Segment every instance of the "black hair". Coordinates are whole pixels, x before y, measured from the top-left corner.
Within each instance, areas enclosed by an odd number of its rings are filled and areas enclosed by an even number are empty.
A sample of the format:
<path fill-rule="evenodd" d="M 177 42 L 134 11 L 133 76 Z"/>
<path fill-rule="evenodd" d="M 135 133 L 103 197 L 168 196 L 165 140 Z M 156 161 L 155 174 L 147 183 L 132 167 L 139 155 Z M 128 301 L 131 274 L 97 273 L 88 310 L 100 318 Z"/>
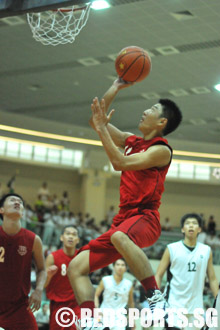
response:
<path fill-rule="evenodd" d="M 5 201 L 8 197 L 13 196 L 17 197 L 21 199 L 24 205 L 24 201 L 23 198 L 19 195 L 15 193 L 9 193 L 7 194 L 6 194 L 1 198 L 0 203 L 0 207 L 3 207 Z"/>
<path fill-rule="evenodd" d="M 120 260 L 124 261 L 125 265 L 127 266 L 127 265 L 126 261 L 122 258 L 119 258 L 113 262 L 113 267 L 117 261 Z"/>
<path fill-rule="evenodd" d="M 78 229 L 73 225 L 69 224 L 71 225 L 65 225 L 67 226 L 63 227 L 61 234 L 62 235 L 63 235 L 66 229 L 69 228 L 73 228 L 77 230 L 77 234 L 78 233 Z"/>
<path fill-rule="evenodd" d="M 167 118 L 167 123 L 163 131 L 163 136 L 167 135 L 172 132 L 178 127 L 182 120 L 182 114 L 178 106 L 172 100 L 166 99 L 160 99 L 159 102 L 162 106 L 162 113 L 160 117 L 164 117 Z"/>
<path fill-rule="evenodd" d="M 5 201 L 8 197 L 13 196 L 17 197 L 21 199 L 24 205 L 24 201 L 23 198 L 19 195 L 15 193 L 9 193 L 4 195 L 3 196 L 0 201 L 0 208 L 3 207 Z M 3 215 L 1 214 L 0 213 L 0 218 L 3 219 Z"/>
<path fill-rule="evenodd" d="M 202 227 L 203 222 L 201 216 L 199 214 L 195 213 L 188 213 L 184 215 L 181 219 L 181 228 L 183 228 L 185 222 L 188 218 L 192 218 L 196 219 L 199 225 L 199 227 Z"/>

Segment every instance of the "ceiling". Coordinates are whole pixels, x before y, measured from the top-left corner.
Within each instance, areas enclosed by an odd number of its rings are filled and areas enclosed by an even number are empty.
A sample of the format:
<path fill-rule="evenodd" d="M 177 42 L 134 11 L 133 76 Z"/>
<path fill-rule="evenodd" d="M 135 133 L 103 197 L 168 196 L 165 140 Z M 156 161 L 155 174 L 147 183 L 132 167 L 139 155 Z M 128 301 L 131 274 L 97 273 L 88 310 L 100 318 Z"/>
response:
<path fill-rule="evenodd" d="M 216 144 L 220 143 L 220 93 L 214 90 L 213 86 L 220 82 L 220 0 L 114 0 L 111 8 L 99 11 L 91 10 L 87 24 L 76 38 L 75 43 L 58 46 L 46 46 L 34 40 L 24 15 L 0 20 L 0 39 L 1 45 L 0 60 L 0 111 L 12 116 L 40 120 L 48 123 L 47 128 L 48 132 L 53 132 L 53 123 L 78 126 L 82 136 L 88 127 L 88 122 L 90 115 L 90 105 L 94 96 L 101 97 L 112 82 L 116 74 L 114 66 L 114 59 L 117 53 L 126 46 L 137 45 L 149 51 L 152 59 L 152 70 L 149 76 L 143 81 L 127 89 L 120 91 L 113 105 L 116 110 L 111 122 L 123 130 L 136 133 L 138 125 L 142 112 L 156 102 L 161 97 L 167 97 L 172 99 L 181 107 L 183 114 L 183 122 L 176 132 L 170 134 L 171 138 L 181 142 L 188 141 Z M 29 128 L 29 121 L 22 120 L 22 128 Z"/>

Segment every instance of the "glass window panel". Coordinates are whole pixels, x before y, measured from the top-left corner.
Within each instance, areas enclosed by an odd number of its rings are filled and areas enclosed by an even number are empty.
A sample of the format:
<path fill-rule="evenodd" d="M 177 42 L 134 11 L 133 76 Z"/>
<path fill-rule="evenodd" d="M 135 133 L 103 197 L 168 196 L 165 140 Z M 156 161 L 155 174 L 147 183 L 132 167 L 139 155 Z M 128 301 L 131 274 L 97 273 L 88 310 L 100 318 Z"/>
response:
<path fill-rule="evenodd" d="M 34 155 L 33 159 L 37 161 L 40 161 L 45 162 L 46 160 L 47 152 L 47 148 L 38 146 L 35 146 L 34 149 Z"/>
<path fill-rule="evenodd" d="M 168 177 L 178 177 L 179 164 L 177 163 L 171 163 L 171 164 L 168 171 L 167 176 Z"/>
<path fill-rule="evenodd" d="M 75 152 L 74 157 L 74 166 L 79 168 L 80 167 L 81 167 L 83 156 L 83 152 L 81 151 L 75 151 L 74 154 Z"/>
<path fill-rule="evenodd" d="M 204 164 L 204 166 L 196 165 L 195 168 L 195 177 L 196 179 L 205 180 L 209 180 L 210 178 L 210 168 L 209 166 L 205 166 Z"/>
<path fill-rule="evenodd" d="M 192 164 L 180 163 L 179 166 L 179 177 L 182 178 L 187 178 L 189 179 L 194 177 L 194 165 Z"/>
<path fill-rule="evenodd" d="M 33 146 L 29 144 L 21 144 L 20 147 L 20 158 L 27 159 L 32 159 L 32 154 Z"/>
<path fill-rule="evenodd" d="M 54 149 L 48 149 L 48 152 L 47 161 L 51 163 L 60 163 L 60 150 Z"/>
<path fill-rule="evenodd" d="M 5 154 L 6 142 L 7 141 L 0 140 L 0 154 L 3 155 Z"/>
<path fill-rule="evenodd" d="M 12 142 L 8 141 L 7 144 L 6 155 L 12 157 L 18 157 L 19 147 L 19 143 L 15 142 Z"/>
<path fill-rule="evenodd" d="M 65 149 L 61 151 L 61 164 L 69 165 L 73 165 L 73 163 L 74 151 L 72 150 Z"/>

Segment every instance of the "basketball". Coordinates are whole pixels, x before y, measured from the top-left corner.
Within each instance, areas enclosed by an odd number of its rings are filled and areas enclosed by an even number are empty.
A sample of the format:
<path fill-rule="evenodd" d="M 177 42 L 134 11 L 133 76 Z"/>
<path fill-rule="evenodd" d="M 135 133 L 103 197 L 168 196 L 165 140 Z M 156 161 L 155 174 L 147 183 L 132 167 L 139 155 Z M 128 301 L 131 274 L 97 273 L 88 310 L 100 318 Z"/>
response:
<path fill-rule="evenodd" d="M 120 78 L 121 78 L 127 82 L 139 82 L 146 78 L 149 74 L 151 69 L 151 60 L 149 55 L 146 50 L 136 46 L 128 46 L 130 47 L 123 48 L 119 53 L 115 61 L 115 65 L 116 71 Z"/>

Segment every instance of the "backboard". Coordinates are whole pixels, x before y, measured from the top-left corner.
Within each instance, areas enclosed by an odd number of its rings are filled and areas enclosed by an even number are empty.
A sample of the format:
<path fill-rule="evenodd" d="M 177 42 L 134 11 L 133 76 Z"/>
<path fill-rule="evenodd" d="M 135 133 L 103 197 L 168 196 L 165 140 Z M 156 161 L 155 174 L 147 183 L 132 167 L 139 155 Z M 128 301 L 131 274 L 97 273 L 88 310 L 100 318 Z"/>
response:
<path fill-rule="evenodd" d="M 40 12 L 52 9 L 74 5 L 79 5 L 86 2 L 87 3 L 92 2 L 92 0 L 0 0 L 0 18 L 11 16 L 21 15 L 26 13 L 33 12 Z"/>

